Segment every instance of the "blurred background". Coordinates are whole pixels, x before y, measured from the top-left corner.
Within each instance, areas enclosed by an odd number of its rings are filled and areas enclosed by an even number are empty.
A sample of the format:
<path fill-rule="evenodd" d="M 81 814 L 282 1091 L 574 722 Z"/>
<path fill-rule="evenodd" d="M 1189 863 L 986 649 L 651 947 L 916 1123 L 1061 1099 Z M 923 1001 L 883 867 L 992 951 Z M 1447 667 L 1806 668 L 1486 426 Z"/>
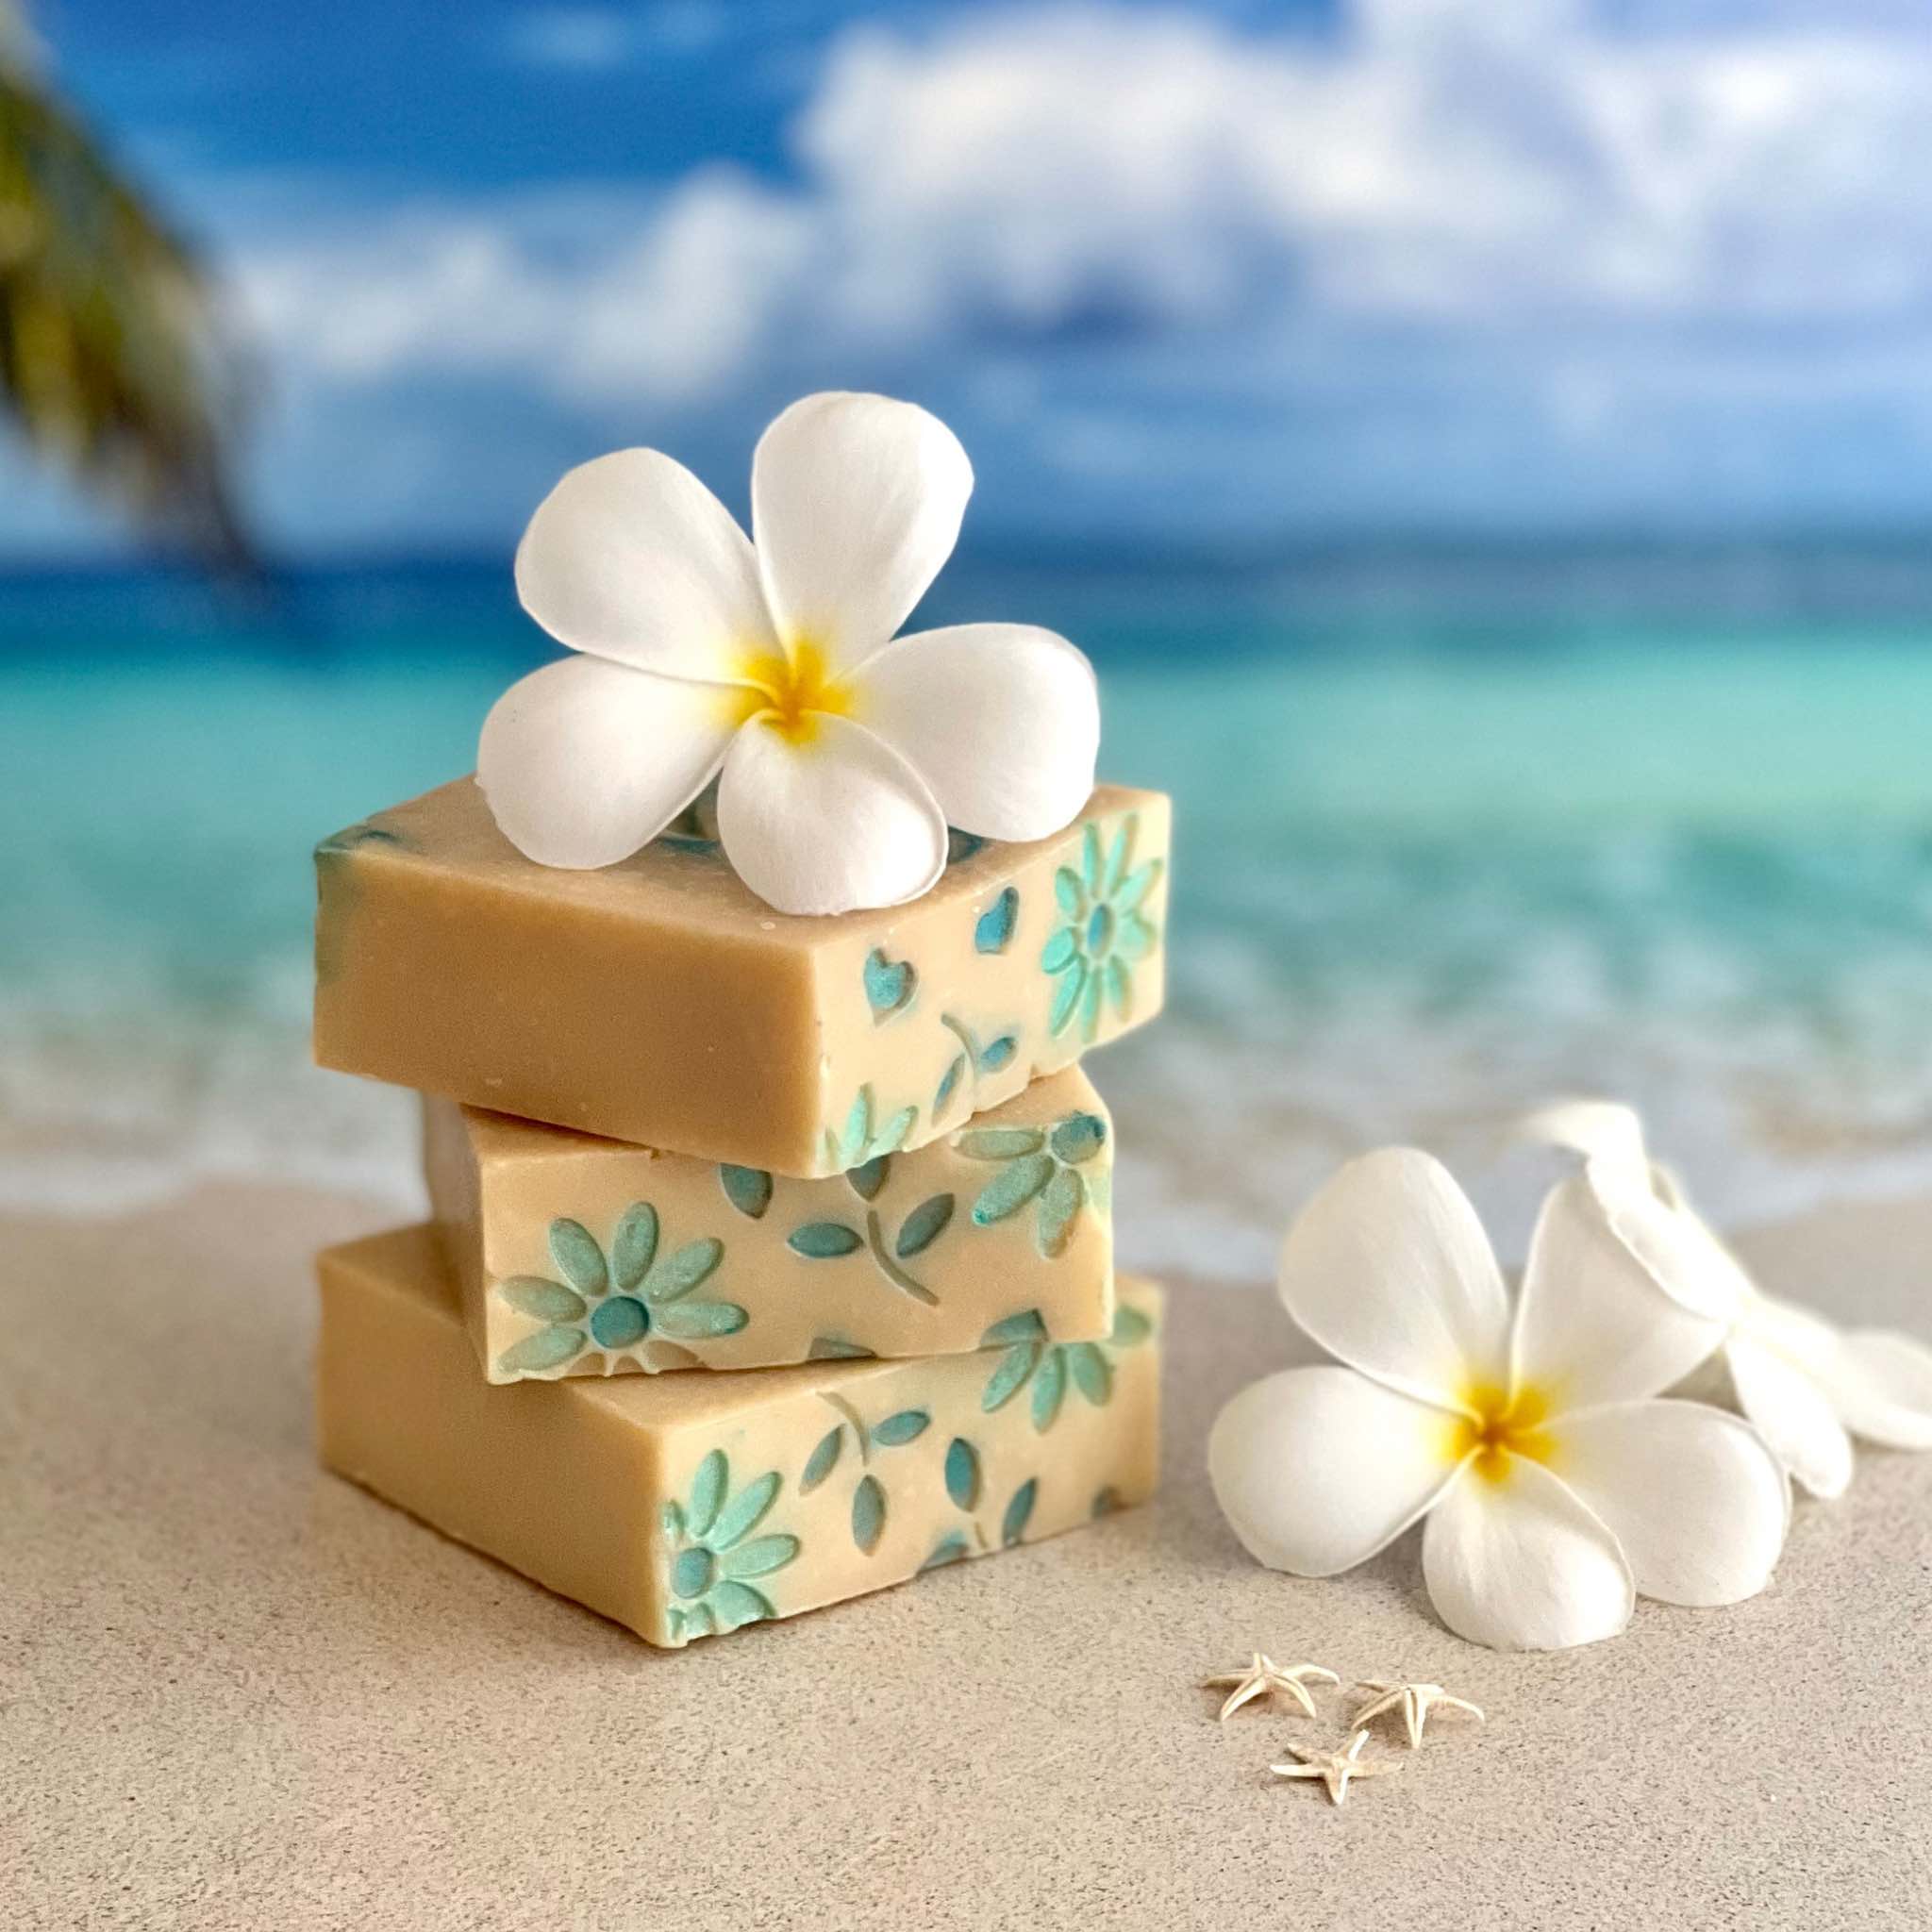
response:
<path fill-rule="evenodd" d="M 926 403 L 962 435 L 980 479 L 960 550 L 924 614 L 1045 622 L 1086 646 L 1103 670 L 1109 774 L 1172 789 L 1182 812 L 1172 1021 L 1109 1053 L 1101 1072 L 1123 1120 L 1124 1243 L 1143 1263 L 1258 1273 L 1289 1207 L 1339 1155 L 1394 1134 L 1474 1149 L 1513 1106 L 1580 1088 L 1633 1098 L 1716 1209 L 1746 1219 L 1932 1180 L 1932 17 L 1921 0 L 1110 0 L 1066 5 L 341 0 L 325 8 L 0 1 L 0 1191 L 17 1208 L 108 1212 L 216 1175 L 272 1176 L 408 1202 L 409 1120 L 400 1098 L 307 1067 L 308 846 L 327 831 L 467 769 L 489 702 L 552 647 L 515 609 L 508 561 L 527 513 L 565 467 L 628 442 L 672 450 L 743 513 L 752 441 L 783 403 L 815 387 L 875 388 Z"/>

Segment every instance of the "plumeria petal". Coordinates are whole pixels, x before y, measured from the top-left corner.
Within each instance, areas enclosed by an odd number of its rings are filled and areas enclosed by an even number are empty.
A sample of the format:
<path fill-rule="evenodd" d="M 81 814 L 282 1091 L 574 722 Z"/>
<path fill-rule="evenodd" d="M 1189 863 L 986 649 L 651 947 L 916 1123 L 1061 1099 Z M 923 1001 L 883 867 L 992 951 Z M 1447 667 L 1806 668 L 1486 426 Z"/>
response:
<path fill-rule="evenodd" d="M 1719 1321 L 1732 1321 L 1754 1292 L 1749 1277 L 1719 1238 L 1684 1199 L 1672 1177 L 1661 1168 L 1652 1168 L 1649 1187 L 1626 1191 L 1592 1163 L 1585 1173 L 1597 1191 L 1617 1234 L 1664 1292 L 1690 1311 Z"/>
<path fill-rule="evenodd" d="M 1430 1513 L 1424 1534 L 1424 1572 L 1431 1601 L 1450 1629 L 1474 1641 L 1505 1650 L 1566 1648 L 1613 1636 L 1625 1628 L 1635 1604 L 1631 1574 L 1610 1530 L 1555 1475 L 1533 1461 L 1512 1455 L 1499 1478 L 1467 1468 Z"/>
<path fill-rule="evenodd" d="M 1555 1411 L 1652 1396 L 1672 1385 L 1710 1356 L 1724 1341 L 1724 1325 L 1689 1312 L 1666 1295 L 1616 1235 L 1590 1175 L 1575 1173 L 1547 1194 L 1533 1233 L 1517 1312 L 1513 1357 L 1516 1387 L 1534 1390 Z"/>
<path fill-rule="evenodd" d="M 1389 1147 L 1350 1161 L 1322 1189 L 1290 1229 L 1281 1255 L 1277 1286 L 1290 1314 L 1308 1335 L 1338 1357 L 1389 1387 L 1423 1400 L 1464 1407 L 1474 1385 L 1502 1386 L 1507 1374 L 1509 1317 L 1507 1292 L 1491 1248 L 1471 1204 L 1441 1163 L 1416 1149 Z"/>
<path fill-rule="evenodd" d="M 1623 1104 L 1599 1100 L 1576 1099 L 1555 1102 L 1524 1117 L 1517 1125 L 1514 1137 L 1534 1144 L 1562 1149 L 1602 1163 L 1611 1173 L 1632 1186 L 1640 1187 L 1647 1180 L 1648 1169 L 1641 1119 L 1634 1109 Z"/>
<path fill-rule="evenodd" d="M 914 405 L 875 395 L 830 392 L 807 397 L 787 408 L 766 430 L 755 453 L 752 485 L 754 532 L 766 601 L 786 648 L 811 643 L 833 672 L 852 669 L 892 638 L 952 552 L 973 483 L 971 466 L 956 436 L 935 417 Z"/>
<path fill-rule="evenodd" d="M 1804 1488 L 1819 1498 L 1836 1498 L 1843 1493 L 1852 1478 L 1853 1456 L 1850 1439 L 1818 1383 L 1777 1347 L 1746 1333 L 1737 1333 L 1728 1341 L 1724 1356 L 1740 1407 L 1778 1460 Z"/>
<path fill-rule="evenodd" d="M 477 781 L 502 831 L 525 856 L 552 868 L 591 869 L 624 859 L 648 842 L 701 791 L 724 758 L 736 714 L 737 691 L 653 675 L 597 658 L 578 657 L 551 663 L 519 681 L 498 700 L 486 720 L 478 746 Z"/>
<path fill-rule="evenodd" d="M 567 472 L 533 515 L 518 549 L 514 570 L 518 593 L 525 610 L 555 638 L 573 648 L 665 675 L 712 681 L 738 680 L 746 659 L 776 649 L 751 544 L 725 508 L 690 471 L 658 451 L 627 448 Z"/>
<path fill-rule="evenodd" d="M 1223 1408 L 1209 1436 L 1208 1469 L 1219 1505 L 1247 1550 L 1265 1566 L 1307 1576 L 1333 1575 L 1368 1558 L 1413 1523 L 1456 1474 L 1455 1445 L 1458 1418 L 1391 1391 L 1343 1367 L 1322 1365 L 1287 1370 L 1247 1387 Z"/>
<path fill-rule="evenodd" d="M 1769 1581 L 1785 1541 L 1790 1515 L 1790 1488 L 1783 1470 L 1758 1435 L 1735 1416 L 1697 1402 L 1657 1400 L 1615 1405 L 1561 1419 L 1552 1427 L 1560 1479 L 1616 1537 L 1640 1594 L 1677 1605 L 1713 1607 L 1738 1602 L 1759 1592 Z"/>
<path fill-rule="evenodd" d="M 1839 1350 L 1821 1365 L 1821 1382 L 1841 1423 L 1857 1436 L 1890 1448 L 1918 1451 L 1932 1450 L 1932 1350 L 1911 1337 L 1884 1331 L 1863 1330 L 1842 1336 Z"/>
<path fill-rule="evenodd" d="M 1516 1128 L 1517 1138 L 1582 1155 L 1588 1175 L 1617 1235 L 1668 1295 L 1692 1312 L 1716 1320 L 1730 1320 L 1752 1289 L 1742 1270 L 1690 1206 L 1668 1172 L 1652 1164 L 1645 1151 L 1641 1120 L 1633 1109 L 1616 1102 L 1572 1100 L 1551 1105 L 1524 1118 Z"/>
<path fill-rule="evenodd" d="M 1071 822 L 1092 791 L 1100 727 L 1097 686 L 1091 664 L 1071 643 L 1050 631 L 1019 625 L 979 623 L 901 638 L 869 661 L 862 675 L 863 721 L 911 763 L 930 787 L 950 824 L 990 839 L 1017 841 L 1046 837 Z"/>
<path fill-rule="evenodd" d="M 826 914 L 901 904 L 929 890 L 944 870 L 947 843 L 945 822 L 929 791 L 904 759 L 872 733 L 843 717 L 813 713 L 810 738 L 797 744 L 770 724 L 755 721 L 738 733 L 724 760 L 718 797 L 718 830 L 730 863 L 751 890 L 778 911 L 794 914 Z"/>

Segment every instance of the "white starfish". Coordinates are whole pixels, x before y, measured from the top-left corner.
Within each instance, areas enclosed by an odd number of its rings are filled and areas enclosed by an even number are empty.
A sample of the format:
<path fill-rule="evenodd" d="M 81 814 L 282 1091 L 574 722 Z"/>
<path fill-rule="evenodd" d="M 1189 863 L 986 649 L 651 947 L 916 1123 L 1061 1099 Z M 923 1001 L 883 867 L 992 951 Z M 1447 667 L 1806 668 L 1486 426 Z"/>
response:
<path fill-rule="evenodd" d="M 1358 1686 L 1379 1693 L 1357 1711 L 1352 1721 L 1357 1730 L 1365 1730 L 1377 1717 L 1400 1709 L 1411 1751 L 1420 1746 L 1429 1713 L 1438 1708 L 1460 1712 L 1483 1723 L 1484 1713 L 1471 1703 L 1447 1693 L 1441 1685 L 1362 1679 Z"/>
<path fill-rule="evenodd" d="M 1313 1717 L 1317 1710 L 1304 1680 L 1340 1684 L 1337 1674 L 1308 1663 L 1283 1668 L 1263 1653 L 1254 1653 L 1250 1668 L 1219 1674 L 1203 1680 L 1203 1689 L 1234 1687 L 1219 1710 L 1219 1720 L 1224 1723 L 1233 1713 L 1254 1699 L 1286 1696 L 1298 1705 L 1304 1713 Z"/>
<path fill-rule="evenodd" d="M 1357 1730 L 1344 1748 L 1324 1754 L 1305 1753 L 1291 1745 L 1298 1763 L 1271 1765 L 1272 1774 L 1286 1779 L 1321 1779 L 1333 1804 L 1339 1807 L 1345 1802 L 1350 1779 L 1396 1772 L 1402 1768 L 1401 1760 L 1362 1760 L 1358 1755 L 1368 1740 L 1368 1732 Z"/>

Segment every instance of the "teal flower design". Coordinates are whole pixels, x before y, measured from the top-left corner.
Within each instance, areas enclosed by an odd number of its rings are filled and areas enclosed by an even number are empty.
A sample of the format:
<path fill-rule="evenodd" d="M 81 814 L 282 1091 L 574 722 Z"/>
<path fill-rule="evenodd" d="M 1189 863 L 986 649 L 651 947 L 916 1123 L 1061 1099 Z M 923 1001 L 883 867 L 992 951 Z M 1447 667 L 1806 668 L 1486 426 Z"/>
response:
<path fill-rule="evenodd" d="M 1036 1430 L 1044 1433 L 1058 1419 L 1069 1386 L 1094 1406 L 1103 1407 L 1110 1400 L 1113 1385 L 1112 1362 L 1108 1351 L 1128 1348 L 1145 1341 L 1154 1330 L 1150 1319 L 1124 1305 L 1118 1308 L 1107 1344 L 1087 1341 L 1058 1344 L 1050 1341 L 1044 1322 L 1037 1310 L 1028 1310 L 994 1324 L 982 1338 L 980 1347 L 1004 1350 L 982 1393 L 981 1409 L 989 1414 L 1000 1408 L 1031 1382 L 1031 1416 Z"/>
<path fill-rule="evenodd" d="M 666 1502 L 660 1520 L 672 1548 L 671 1589 L 680 1601 L 666 1611 L 670 1636 L 679 1641 L 726 1631 L 777 1615 L 770 1596 L 747 1579 L 768 1576 L 791 1563 L 801 1552 L 799 1538 L 784 1533 L 752 1536 L 777 1499 L 783 1481 L 775 1471 L 768 1472 L 731 1495 L 729 1461 L 723 1450 L 713 1449 L 699 1464 L 686 1503 Z"/>
<path fill-rule="evenodd" d="M 957 1136 L 953 1144 L 968 1158 L 1001 1163 L 1001 1171 L 978 1195 L 971 1210 L 972 1221 L 980 1227 L 1008 1219 L 1037 1201 L 1035 1241 L 1041 1256 L 1056 1259 L 1067 1248 L 1077 1215 L 1090 1200 L 1106 1206 L 1108 1175 L 1082 1172 L 1106 1145 L 1108 1127 L 1104 1118 L 1077 1110 L 1047 1127 L 970 1129 Z"/>
<path fill-rule="evenodd" d="M 1048 1014 L 1048 1030 L 1057 1038 L 1077 1022 L 1082 1041 L 1093 1042 L 1104 1010 L 1109 1006 L 1124 1021 L 1132 1017 L 1132 968 L 1158 945 L 1158 931 L 1140 909 L 1162 874 L 1163 861 L 1155 858 L 1134 868 L 1131 864 L 1139 814 L 1127 814 L 1104 856 L 1099 826 L 1090 823 L 1086 829 L 1080 868 L 1058 867 L 1055 879 L 1056 899 L 1066 923 L 1054 930 L 1041 954 L 1042 970 L 1059 978 Z"/>
<path fill-rule="evenodd" d="M 651 1204 L 639 1201 L 625 1211 L 613 1233 L 608 1257 L 580 1222 L 567 1218 L 553 1219 L 548 1234 L 551 1256 L 562 1279 L 519 1275 L 499 1283 L 495 1291 L 508 1307 L 545 1324 L 508 1347 L 497 1358 L 500 1371 L 517 1374 L 545 1374 L 561 1369 L 588 1349 L 622 1354 L 657 1336 L 680 1340 L 709 1339 L 737 1333 L 748 1324 L 747 1310 L 729 1301 L 691 1299 L 724 1258 L 723 1242 L 705 1237 L 659 1257 L 659 1218 Z"/>

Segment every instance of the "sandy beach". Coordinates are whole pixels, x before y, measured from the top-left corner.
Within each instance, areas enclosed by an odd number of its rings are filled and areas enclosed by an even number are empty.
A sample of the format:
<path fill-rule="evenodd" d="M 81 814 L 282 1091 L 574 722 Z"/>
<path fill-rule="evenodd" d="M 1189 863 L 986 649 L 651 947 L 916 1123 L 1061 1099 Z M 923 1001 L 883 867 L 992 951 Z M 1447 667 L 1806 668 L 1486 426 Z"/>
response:
<path fill-rule="evenodd" d="M 1932 1914 L 1932 1784 L 1921 1740 L 1932 1714 L 1922 1665 L 1932 1574 L 1932 1461 L 1870 1453 L 1842 1504 L 1803 1504 L 1773 1590 L 1730 1612 L 1642 1607 L 1624 1640 L 1556 1657 L 1498 1657 L 1450 1637 L 1427 1608 L 1411 1538 L 1345 1580 L 1300 1583 L 1254 1567 L 1220 1520 L 1206 1484 L 1201 1444 L 1218 1403 L 1296 1348 L 1269 1294 L 1176 1282 L 1162 1493 L 1155 1505 L 1078 1535 L 686 1654 L 661 1655 L 316 1469 L 309 1446 L 310 1252 L 392 1218 L 380 1205 L 314 1192 L 225 1185 L 116 1219 L 5 1221 L 7 1344 L 1 1354 L 0 1892 L 22 1928 L 592 1927 L 1310 1924 L 1604 1926 L 1907 1926 Z M 1266 1763 L 1341 1727 L 1264 1716 L 1219 1729 L 1196 1679 L 1258 1647 L 1371 1676 L 1399 1672 L 1443 1682 L 1490 1711 L 1333 1813 L 1317 1793 L 1271 1783 Z M 1840 1318 L 1923 1327 L 1932 1203 L 1836 1208 L 1740 1239 L 1768 1285 L 1803 1292 Z"/>

